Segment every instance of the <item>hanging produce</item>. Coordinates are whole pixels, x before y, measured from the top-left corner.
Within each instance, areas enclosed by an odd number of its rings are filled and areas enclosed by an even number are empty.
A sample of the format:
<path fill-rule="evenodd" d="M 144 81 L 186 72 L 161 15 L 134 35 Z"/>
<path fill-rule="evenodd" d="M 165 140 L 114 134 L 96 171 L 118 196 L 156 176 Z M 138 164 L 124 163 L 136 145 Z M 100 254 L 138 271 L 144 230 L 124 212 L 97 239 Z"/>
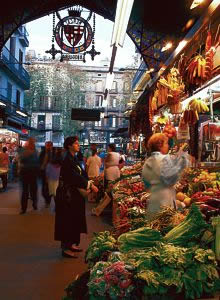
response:
<path fill-rule="evenodd" d="M 202 57 L 202 55 L 197 55 L 191 59 L 187 68 L 186 69 L 186 78 L 188 82 L 197 86 L 199 86 L 203 84 L 206 80 L 205 70 L 206 62 L 205 58 Z"/>
<path fill-rule="evenodd" d="M 212 75 L 213 65 L 214 51 L 214 47 L 212 47 L 212 39 L 211 32 L 209 29 L 208 34 L 206 39 L 205 50 L 205 57 L 206 61 L 205 70 L 205 76 L 206 80 L 208 80 L 210 79 Z"/>
<path fill-rule="evenodd" d="M 172 138 L 176 136 L 177 133 L 175 128 L 169 121 L 165 126 L 163 130 L 163 132 L 168 138 Z"/>
<path fill-rule="evenodd" d="M 188 110 L 188 109 L 184 111 L 183 116 L 183 120 L 185 124 L 194 125 L 199 119 L 198 113 L 195 109 L 195 111 L 191 109 Z"/>
<path fill-rule="evenodd" d="M 159 116 L 156 120 L 156 124 L 157 123 L 161 125 L 165 125 L 169 120 L 168 117 L 167 117 L 163 115 Z"/>
<path fill-rule="evenodd" d="M 196 111 L 198 112 L 196 113 L 204 113 L 209 111 L 209 109 L 206 103 L 199 98 L 198 99 L 194 99 L 190 101 L 189 106 L 190 109 Z"/>

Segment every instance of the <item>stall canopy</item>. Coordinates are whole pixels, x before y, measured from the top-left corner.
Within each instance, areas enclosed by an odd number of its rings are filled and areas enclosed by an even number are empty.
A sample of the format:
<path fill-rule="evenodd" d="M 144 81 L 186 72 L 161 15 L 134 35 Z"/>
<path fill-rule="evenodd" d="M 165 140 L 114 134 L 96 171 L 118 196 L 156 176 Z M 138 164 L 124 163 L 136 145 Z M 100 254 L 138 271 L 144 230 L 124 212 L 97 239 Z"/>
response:
<path fill-rule="evenodd" d="M 182 1 L 172 0 L 150 0 L 146 1 L 140 0 L 135 0 L 132 11 L 128 27 L 127 32 L 135 44 L 138 50 L 142 55 L 145 62 L 148 68 L 154 68 L 156 72 L 171 54 L 172 49 L 162 52 L 161 50 L 168 41 L 172 41 L 175 48 L 190 28 L 198 19 L 212 1 L 210 0 L 204 0 L 202 4 L 190 10 L 193 0 L 186 0 Z M 38 1 L 38 0 L 22 0 L 13 3 L 13 8 L 11 2 L 5 2 L 0 11 L 0 50 L 5 43 L 16 29 L 21 25 L 47 15 L 53 12 L 75 5 L 80 5 L 88 9 L 93 11 L 107 19 L 114 21 L 117 2 L 117 0 L 53 0 Z"/>

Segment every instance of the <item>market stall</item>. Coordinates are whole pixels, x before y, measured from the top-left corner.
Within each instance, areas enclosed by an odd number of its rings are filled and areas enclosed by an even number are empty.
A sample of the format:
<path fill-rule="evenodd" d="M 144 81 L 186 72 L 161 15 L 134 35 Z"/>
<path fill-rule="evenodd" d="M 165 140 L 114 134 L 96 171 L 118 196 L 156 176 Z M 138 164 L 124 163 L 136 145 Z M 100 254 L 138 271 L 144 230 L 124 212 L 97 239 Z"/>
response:
<path fill-rule="evenodd" d="M 188 53 L 183 53 L 145 94 L 141 102 L 136 105 L 130 116 L 130 136 L 132 140 L 140 141 L 140 135 L 146 140 L 154 133 L 163 133 L 169 138 L 170 154 L 176 154 L 180 146 L 184 143 L 188 143 L 188 153 L 193 159 L 190 167 L 186 168 L 175 187 L 177 208 L 164 207 L 152 217 L 148 219 L 148 200 L 151 194 L 144 186 L 141 176 L 143 165 L 141 161 L 131 166 L 123 167 L 120 179 L 110 185 L 113 202 L 113 219 L 114 231 L 96 233 L 86 252 L 85 258 L 89 268 L 85 282 L 85 299 L 199 299 L 220 296 L 220 279 L 219 275 L 220 247 L 219 241 L 220 233 L 220 166 L 219 162 L 220 154 L 220 108 L 218 103 L 220 99 L 220 68 L 218 59 L 220 50 L 219 25 L 216 21 L 203 31 L 202 37 L 193 41 L 193 45 L 189 46 Z M 83 275 L 69 286 L 66 290 L 67 294 L 70 298 L 77 294 L 77 288 L 82 282 Z"/>

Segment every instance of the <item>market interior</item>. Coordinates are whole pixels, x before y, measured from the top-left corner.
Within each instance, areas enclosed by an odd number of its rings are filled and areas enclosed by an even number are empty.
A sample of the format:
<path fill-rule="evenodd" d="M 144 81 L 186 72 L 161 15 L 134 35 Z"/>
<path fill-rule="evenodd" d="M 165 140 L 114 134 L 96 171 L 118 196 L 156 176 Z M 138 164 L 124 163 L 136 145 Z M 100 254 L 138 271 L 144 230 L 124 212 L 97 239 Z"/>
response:
<path fill-rule="evenodd" d="M 103 164 L 101 172 L 93 178 L 99 192 L 86 195 L 86 216 L 89 230 L 88 235 L 83 235 L 81 243 L 84 252 L 77 253 L 77 260 L 60 257 L 60 244 L 53 240 L 54 220 L 58 213 L 53 202 L 48 210 L 39 191 L 39 210 L 32 210 L 30 202 L 24 214 L 19 216 L 19 182 L 10 180 L 10 173 L 0 166 L 0 176 L 7 174 L 9 182 L 8 187 L 0 192 L 0 246 L 0 254 L 4 259 L 1 280 L 2 298 L 7 299 L 26 300 L 91 299 L 169 299 L 173 300 L 188 299 L 219 299 L 220 295 L 220 133 L 220 0 L 150 1 L 114 0 L 92 1 L 48 0 L 43 3 L 33 0 L 14 3 L 13 8 L 7 3 L 0 12 L 0 87 L 2 71 L 8 74 L 18 72 L 10 66 L 17 63 L 5 61 L 4 46 L 9 44 L 14 34 L 25 24 L 49 14 L 53 15 L 52 46 L 48 52 L 54 59 L 58 53 L 60 59 L 56 68 L 61 75 L 62 63 L 66 58 L 74 60 L 73 55 L 83 61 L 80 52 L 68 51 L 64 41 L 73 46 L 78 45 L 73 33 L 66 32 L 66 41 L 63 37 L 67 18 L 81 18 L 79 6 L 91 12 L 87 20 L 93 20 L 93 33 L 86 24 L 88 39 L 77 48 L 85 46 L 87 41 L 91 48 L 84 48 L 84 55 L 90 55 L 93 61 L 98 53 L 95 48 L 95 15 L 91 18 L 94 12 L 114 22 L 111 44 L 111 56 L 105 68 L 105 83 L 96 108 L 91 110 L 68 106 L 69 112 L 73 109 L 71 118 L 82 123 L 89 133 L 91 121 L 93 128 L 105 124 L 96 131 L 103 137 L 109 126 L 113 127 L 106 142 L 106 149 L 112 138 L 118 138 L 116 151 L 108 148 L 107 158 L 102 157 L 102 143 L 98 144 L 100 160 Z M 30 110 L 20 104 L 20 94 L 16 94 L 18 102 L 10 103 L 0 90 L 0 127 L 1 148 L 7 147 L 12 161 L 16 156 L 17 146 L 24 147 L 29 137 L 44 132 L 44 117 L 38 118 L 38 127 L 34 129 L 34 123 L 26 123 L 31 116 Z M 119 49 L 123 48 L 126 31 L 141 57 L 139 66 L 131 71 L 125 65 L 125 71 L 132 75 L 130 82 L 131 90 L 123 112 L 124 126 L 115 120 L 109 125 L 108 106 L 113 93 L 115 78 L 124 72 L 123 68 L 117 69 L 115 62 Z M 81 148 L 84 152 L 83 164 L 89 161 L 88 149 L 92 140 L 86 140 L 86 133 L 80 128 Z M 117 164 L 109 166 L 117 169 L 118 176 L 108 177 L 109 159 L 112 155 L 118 159 Z M 23 90 L 29 91 L 30 86 L 27 81 L 29 65 L 20 79 Z M 69 17 L 61 17 L 61 11 L 69 12 Z M 19 72 L 23 63 L 20 53 Z M 55 51 L 54 42 L 62 49 Z M 112 110 L 117 107 L 112 99 Z M 39 146 L 43 149 L 44 142 L 40 141 Z M 123 150 L 125 155 L 114 153 Z M 45 140 L 53 134 L 45 135 Z M 23 36 L 22 43 L 26 43 Z"/>

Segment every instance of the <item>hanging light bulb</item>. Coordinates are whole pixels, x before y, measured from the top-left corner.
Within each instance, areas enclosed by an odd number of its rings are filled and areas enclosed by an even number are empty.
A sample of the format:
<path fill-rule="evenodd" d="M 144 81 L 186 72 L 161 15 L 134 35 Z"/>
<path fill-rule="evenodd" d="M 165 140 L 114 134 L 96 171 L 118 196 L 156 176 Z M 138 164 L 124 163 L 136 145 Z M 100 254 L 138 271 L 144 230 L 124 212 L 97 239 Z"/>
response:
<path fill-rule="evenodd" d="M 161 52 L 163 52 L 171 48 L 172 48 L 173 44 L 170 42 L 168 42 L 161 50 Z"/>
<path fill-rule="evenodd" d="M 201 4 L 204 0 L 194 0 L 192 4 L 191 5 L 190 9 L 193 9 Z"/>

